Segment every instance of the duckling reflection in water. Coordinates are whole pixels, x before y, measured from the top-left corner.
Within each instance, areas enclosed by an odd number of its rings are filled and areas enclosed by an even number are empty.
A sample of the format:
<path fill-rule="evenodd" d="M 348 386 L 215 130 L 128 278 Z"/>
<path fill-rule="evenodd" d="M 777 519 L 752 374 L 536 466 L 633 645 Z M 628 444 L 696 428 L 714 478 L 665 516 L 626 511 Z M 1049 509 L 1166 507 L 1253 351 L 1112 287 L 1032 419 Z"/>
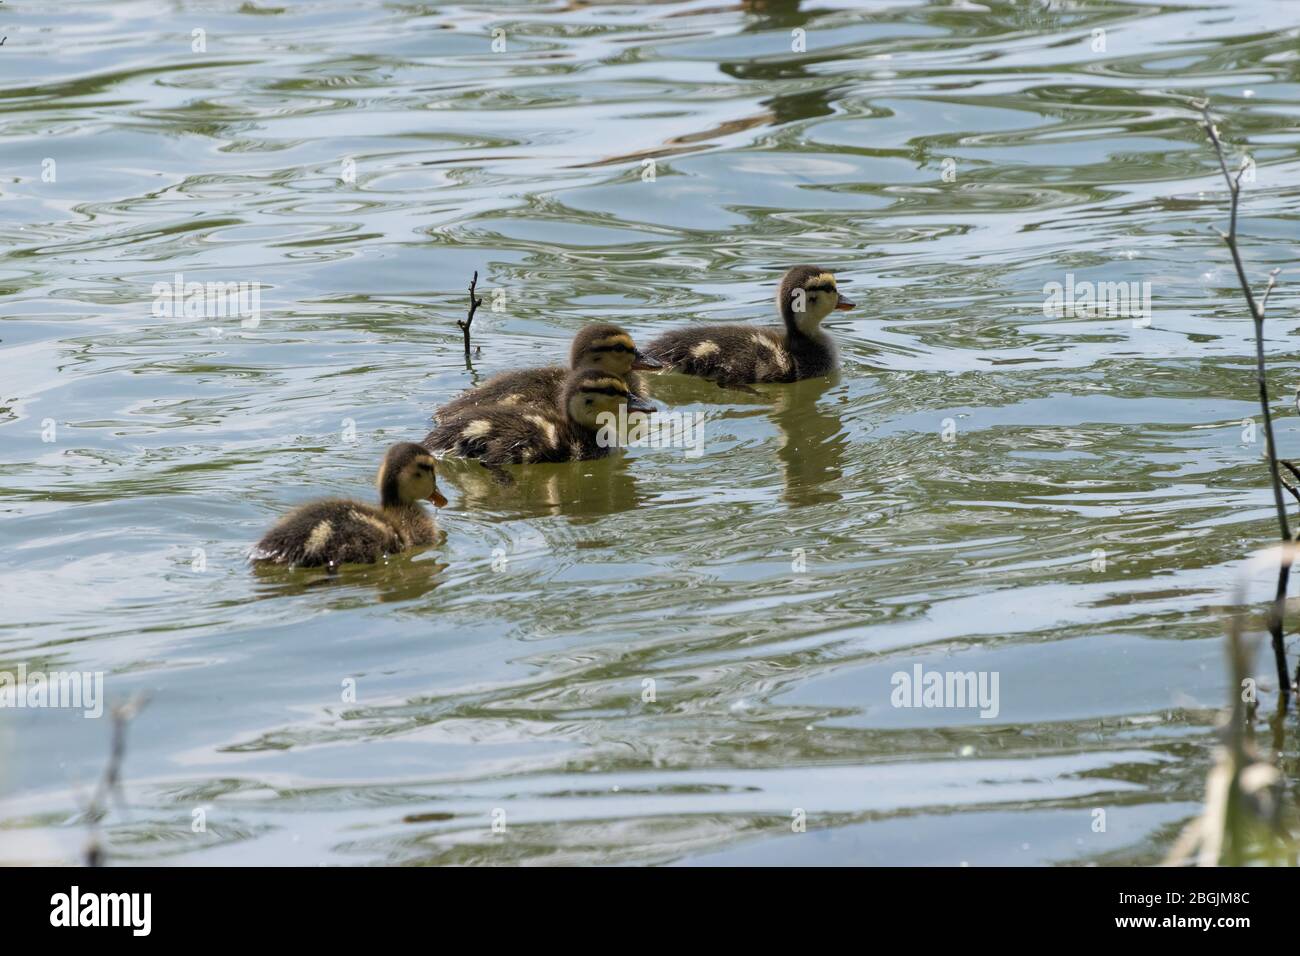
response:
<path fill-rule="evenodd" d="M 600 459 L 538 465 L 515 469 L 504 483 L 493 469 L 486 469 L 473 460 L 448 457 L 440 461 L 440 480 L 450 484 L 457 494 L 457 506 L 466 513 L 491 513 L 497 520 L 503 516 L 518 518 L 558 515 L 580 520 L 632 510 L 645 501 L 647 496 L 639 492 L 629 457 L 622 455 L 610 455 Z"/>
<path fill-rule="evenodd" d="M 630 334 L 616 325 L 602 323 L 587 326 L 575 336 L 571 348 L 569 369 L 553 366 L 526 369 L 498 374 L 482 384 L 461 394 L 438 409 L 434 417 L 440 423 L 476 410 L 501 405 L 515 405 L 533 411 L 549 411 L 562 406 L 566 383 L 571 372 L 587 370 L 606 373 L 622 380 L 632 396 L 645 399 L 645 385 L 636 370 L 661 370 L 664 364 L 649 357 L 636 347 Z"/>
<path fill-rule="evenodd" d="M 422 558 L 418 560 L 385 561 L 371 564 L 351 564 L 343 575 L 338 567 L 325 566 L 309 569 L 297 569 L 267 561 L 253 563 L 253 572 L 258 581 L 257 595 L 264 597 L 278 597 L 302 595 L 346 583 L 347 587 L 334 606 L 340 608 L 353 607 L 358 589 L 367 589 L 378 603 L 403 602 L 419 599 L 440 585 L 443 573 L 451 566 L 442 560 Z"/>
<path fill-rule="evenodd" d="M 410 442 L 391 445 L 375 479 L 381 496 L 378 508 L 351 499 L 326 499 L 303 505 L 289 513 L 272 527 L 249 554 L 251 561 L 305 567 L 334 567 L 349 563 L 373 563 L 408 549 L 433 543 L 437 533 L 435 524 L 420 503 L 427 499 L 440 508 L 448 503 L 436 486 L 434 459 L 425 448 Z"/>
<path fill-rule="evenodd" d="M 785 500 L 793 507 L 837 501 L 843 497 L 835 488 L 835 483 L 844 475 L 848 436 L 840 415 L 823 409 L 819 399 L 838 383 L 838 374 L 801 381 L 780 389 L 775 389 L 770 413 L 772 422 L 781 432 L 777 455 L 781 463 Z"/>
<path fill-rule="evenodd" d="M 839 384 L 839 373 L 776 386 L 764 386 L 744 392 L 727 391 L 726 403 L 731 408 L 714 410 L 709 414 L 719 423 L 712 427 L 726 432 L 728 420 L 767 417 L 777 430 L 776 456 L 781 468 L 785 500 L 796 506 L 841 499 L 834 483 L 843 476 L 848 441 L 843 419 L 834 404 L 823 403 L 822 398 Z M 672 376 L 655 381 L 654 397 L 668 405 L 716 405 L 719 393 L 713 384 L 699 378 Z M 676 413 L 660 411 L 656 419 L 669 419 Z"/>
<path fill-rule="evenodd" d="M 626 414 L 625 406 L 620 406 L 618 415 L 601 414 L 599 422 L 598 440 L 603 444 L 622 447 L 682 448 L 686 458 L 697 458 L 703 456 L 704 434 L 706 416 L 704 412 L 659 412 L 652 417 L 641 415 L 631 417 Z"/>
<path fill-rule="evenodd" d="M 777 304 L 783 327 L 758 327 L 742 324 L 718 324 L 686 327 L 668 332 L 649 342 L 646 353 L 682 373 L 706 378 L 726 387 L 765 382 L 786 383 L 829 374 L 839 365 L 835 346 L 820 324 L 834 310 L 849 310 L 856 305 L 840 295 L 834 275 L 820 267 L 804 265 L 788 270 L 777 291 Z"/>

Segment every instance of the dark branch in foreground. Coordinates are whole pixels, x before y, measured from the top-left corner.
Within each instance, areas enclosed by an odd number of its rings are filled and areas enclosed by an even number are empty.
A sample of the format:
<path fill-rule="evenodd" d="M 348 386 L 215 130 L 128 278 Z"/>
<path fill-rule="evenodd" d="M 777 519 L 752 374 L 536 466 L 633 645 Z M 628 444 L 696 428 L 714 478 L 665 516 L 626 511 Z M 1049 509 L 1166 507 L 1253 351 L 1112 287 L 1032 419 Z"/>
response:
<path fill-rule="evenodd" d="M 1265 308 L 1276 284 L 1277 268 L 1271 272 L 1262 299 L 1257 301 L 1246 275 L 1237 240 L 1237 225 L 1241 181 L 1245 165 L 1234 176 L 1230 173 L 1218 133 L 1209 112 L 1208 105 L 1202 104 L 1203 128 L 1215 150 L 1223 176 L 1229 187 L 1231 196 L 1229 230 L 1219 234 L 1229 249 L 1239 281 L 1254 324 L 1256 352 L 1256 374 L 1259 397 L 1263 416 L 1267 455 L 1280 534 L 1283 544 L 1276 593 L 1267 619 L 1278 674 L 1280 710 L 1288 709 L 1290 694 L 1290 682 L 1284 642 L 1284 612 L 1294 548 L 1290 547 L 1293 541 L 1288 522 L 1273 428 L 1267 384 L 1264 348 L 1264 330 Z"/>
<path fill-rule="evenodd" d="M 463 320 L 457 320 L 457 324 L 463 333 L 465 359 L 469 362 L 471 355 L 471 327 L 476 311 L 482 304 L 482 300 L 475 295 L 477 279 L 478 274 L 476 269 L 468 288 L 470 301 L 467 318 Z"/>
<path fill-rule="evenodd" d="M 146 700 L 143 695 L 135 695 L 125 703 L 114 707 L 111 712 L 112 726 L 112 737 L 109 761 L 102 776 L 98 782 L 85 812 L 85 816 L 90 830 L 90 839 L 85 852 L 85 864 L 89 867 L 103 866 L 106 855 L 98 825 L 108 814 L 107 804 L 111 796 L 122 807 L 124 803 L 121 787 L 122 766 L 126 755 L 126 730 L 131 721 L 144 707 Z"/>

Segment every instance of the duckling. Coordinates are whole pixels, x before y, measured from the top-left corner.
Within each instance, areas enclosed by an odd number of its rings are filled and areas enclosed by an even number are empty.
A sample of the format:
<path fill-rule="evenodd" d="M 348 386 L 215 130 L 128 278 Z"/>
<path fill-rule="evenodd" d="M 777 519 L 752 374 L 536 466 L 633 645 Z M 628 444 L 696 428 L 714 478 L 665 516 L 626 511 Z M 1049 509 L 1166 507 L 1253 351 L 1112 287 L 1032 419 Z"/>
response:
<path fill-rule="evenodd" d="M 547 408 L 532 408 L 515 402 L 473 407 L 455 417 L 447 418 L 421 442 L 429 450 L 477 460 L 494 469 L 506 464 L 576 461 L 604 457 L 616 443 L 601 435 L 602 412 L 618 417 L 619 407 L 625 405 L 628 412 L 653 413 L 655 405 L 631 392 L 624 378 L 591 368 L 570 372 L 564 380 L 560 401 Z"/>
<path fill-rule="evenodd" d="M 631 336 L 617 325 L 602 323 L 587 326 L 574 337 L 570 352 L 570 369 L 554 366 L 531 368 L 498 374 L 477 387 L 466 391 L 441 407 L 434 416 L 436 421 L 445 421 L 474 409 L 501 404 L 550 409 L 557 407 L 561 400 L 566 376 L 571 370 L 592 369 L 609 373 L 624 380 L 631 394 L 642 397 L 646 395 L 644 384 L 634 370 L 656 370 L 664 367 L 663 363 L 650 358 L 635 346 Z"/>
<path fill-rule="evenodd" d="M 286 515 L 262 538 L 249 557 L 254 561 L 309 567 L 333 567 L 347 563 L 372 563 L 408 548 L 433 543 L 436 535 L 435 524 L 418 502 L 426 499 L 443 508 L 448 502 L 437 489 L 433 457 L 419 444 L 404 442 L 389 447 L 375 480 L 380 493 L 380 508 L 349 499 L 325 499 L 303 505 Z"/>
<path fill-rule="evenodd" d="M 833 274 L 817 266 L 803 265 L 789 269 L 778 288 L 777 305 L 785 327 L 758 327 L 736 324 L 693 326 L 667 332 L 649 343 L 646 353 L 682 373 L 703 377 L 727 385 L 768 382 L 788 382 L 825 375 L 836 369 L 838 360 L 834 344 L 819 325 L 832 311 L 853 309 L 856 305 L 840 295 Z"/>

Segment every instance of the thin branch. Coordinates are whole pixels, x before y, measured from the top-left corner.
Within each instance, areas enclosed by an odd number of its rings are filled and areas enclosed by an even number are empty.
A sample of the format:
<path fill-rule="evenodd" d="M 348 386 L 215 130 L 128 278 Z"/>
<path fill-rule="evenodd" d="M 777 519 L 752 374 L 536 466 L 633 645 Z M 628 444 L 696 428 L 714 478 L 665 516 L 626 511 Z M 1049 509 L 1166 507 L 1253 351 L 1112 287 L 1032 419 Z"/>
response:
<path fill-rule="evenodd" d="M 478 274 L 476 269 L 468 288 L 470 301 L 467 318 L 463 320 L 457 320 L 457 324 L 463 335 L 465 357 L 468 365 L 471 355 L 471 327 L 476 311 L 482 304 L 482 300 L 475 295 Z"/>
<path fill-rule="evenodd" d="M 1285 489 L 1298 501 L 1300 501 L 1300 490 L 1293 484 L 1288 481 L 1285 477 L 1281 477 L 1281 481 Z"/>
<path fill-rule="evenodd" d="M 1280 272 L 1280 268 L 1274 268 L 1269 274 L 1269 276 L 1265 291 L 1260 302 L 1261 319 L 1266 312 L 1268 303 L 1274 289 L 1277 287 L 1276 278 Z"/>
<path fill-rule="evenodd" d="M 1234 178 L 1229 171 L 1222 144 L 1206 103 L 1202 104 L 1203 128 L 1215 150 L 1220 169 L 1231 193 L 1229 232 L 1220 234 L 1230 252 L 1245 299 L 1254 323 L 1256 354 L 1256 377 L 1265 430 L 1268 462 L 1281 541 L 1285 544 L 1293 541 L 1288 522 L 1274 434 L 1267 383 L 1264 344 L 1265 307 L 1276 283 L 1277 269 L 1271 274 L 1262 301 L 1257 302 L 1246 274 L 1237 239 L 1237 227 L 1241 179 L 1245 169 L 1244 165 Z M 1283 548 L 1274 600 L 1269 616 L 1269 628 L 1279 680 L 1280 707 L 1285 710 L 1289 706 L 1290 682 L 1285 650 L 1283 618 L 1292 562 L 1292 548 Z"/>
<path fill-rule="evenodd" d="M 1300 489 L 1297 489 L 1295 485 L 1286 480 L 1286 476 L 1282 478 L 1282 486 L 1291 492 L 1291 497 L 1296 499 L 1296 501 L 1300 501 Z"/>
<path fill-rule="evenodd" d="M 85 853 L 85 864 L 89 867 L 103 866 L 106 853 L 99 829 L 99 824 L 108 814 L 107 804 L 110 797 L 116 800 L 120 808 L 125 805 L 121 784 L 122 770 L 126 755 L 126 733 L 129 724 L 148 702 L 145 696 L 136 694 L 125 703 L 115 707 L 111 710 L 112 732 L 109 761 L 93 792 L 85 814 L 90 833 L 90 837 Z"/>

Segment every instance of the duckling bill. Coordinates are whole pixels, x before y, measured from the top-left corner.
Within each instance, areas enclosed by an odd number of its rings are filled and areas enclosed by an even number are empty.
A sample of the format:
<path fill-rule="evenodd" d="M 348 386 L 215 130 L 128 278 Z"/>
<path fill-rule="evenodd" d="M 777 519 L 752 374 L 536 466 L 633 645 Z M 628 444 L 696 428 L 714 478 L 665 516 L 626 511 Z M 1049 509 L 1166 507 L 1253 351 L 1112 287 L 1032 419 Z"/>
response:
<path fill-rule="evenodd" d="M 636 346 L 630 334 L 617 325 L 602 323 L 587 326 L 576 335 L 571 346 L 569 370 L 556 366 L 531 368 L 498 374 L 477 387 L 463 393 L 437 410 L 434 417 L 437 422 L 446 421 L 470 410 L 500 405 L 516 405 L 536 410 L 552 410 L 561 404 L 567 375 L 576 370 L 591 370 L 604 372 L 624 380 L 631 395 L 645 398 L 646 390 L 637 370 L 655 370 L 664 368 L 663 363 L 648 356 Z"/>
<path fill-rule="evenodd" d="M 436 537 L 436 525 L 420 503 L 426 499 L 441 508 L 448 503 L 437 489 L 434 459 L 424 447 L 408 442 L 389 447 L 376 479 L 381 502 L 378 508 L 350 499 L 324 499 L 301 506 L 282 518 L 259 542 L 250 555 L 252 561 L 307 567 L 333 567 L 349 563 L 373 563 L 408 549 L 433 543 Z"/>
<path fill-rule="evenodd" d="M 536 408 L 515 403 L 475 406 L 443 421 L 421 443 L 431 451 L 477 460 L 488 466 L 586 460 L 608 456 L 612 446 L 600 440 L 601 426 L 610 420 L 600 418 L 604 413 L 618 419 L 620 406 L 626 406 L 626 413 L 656 411 L 652 403 L 632 393 L 624 378 L 596 369 L 584 369 L 569 373 L 564 381 L 559 401 L 548 407 Z"/>
<path fill-rule="evenodd" d="M 831 338 L 821 329 L 821 322 L 834 311 L 853 309 L 855 304 L 839 294 L 834 274 L 817 266 L 799 265 L 787 271 L 777 291 L 777 305 L 783 326 L 759 327 L 737 324 L 692 326 L 667 332 L 649 343 L 645 352 L 676 371 L 713 380 L 723 385 L 790 382 L 828 374 L 838 366 L 837 350 Z"/>

